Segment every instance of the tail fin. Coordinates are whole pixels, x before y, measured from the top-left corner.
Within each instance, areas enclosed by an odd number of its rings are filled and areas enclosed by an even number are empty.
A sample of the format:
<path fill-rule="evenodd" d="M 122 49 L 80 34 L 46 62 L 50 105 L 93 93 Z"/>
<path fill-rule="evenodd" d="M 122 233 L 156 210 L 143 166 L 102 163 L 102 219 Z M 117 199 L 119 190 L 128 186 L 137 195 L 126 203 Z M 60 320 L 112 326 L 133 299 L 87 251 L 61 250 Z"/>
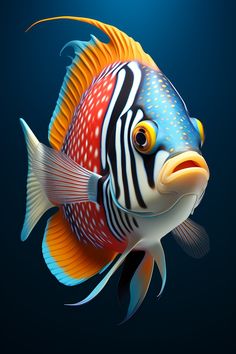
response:
<path fill-rule="evenodd" d="M 64 153 L 48 147 L 39 142 L 23 119 L 20 120 L 24 132 L 28 153 L 28 163 L 27 196 L 26 216 L 21 236 L 22 240 L 26 239 L 37 222 L 46 211 L 54 206 L 66 204 L 71 204 L 90 201 L 97 203 L 97 195 L 98 181 L 101 176 L 82 167 Z"/>
<path fill-rule="evenodd" d="M 23 119 L 19 119 L 24 133 L 28 154 L 28 166 L 27 187 L 26 210 L 25 218 L 24 223 L 21 234 L 21 240 L 24 241 L 27 239 L 30 233 L 43 214 L 49 209 L 53 207 L 53 205 L 48 199 L 40 183 L 37 179 L 32 169 L 32 160 L 33 156 L 37 149 L 39 142 L 31 130 Z"/>

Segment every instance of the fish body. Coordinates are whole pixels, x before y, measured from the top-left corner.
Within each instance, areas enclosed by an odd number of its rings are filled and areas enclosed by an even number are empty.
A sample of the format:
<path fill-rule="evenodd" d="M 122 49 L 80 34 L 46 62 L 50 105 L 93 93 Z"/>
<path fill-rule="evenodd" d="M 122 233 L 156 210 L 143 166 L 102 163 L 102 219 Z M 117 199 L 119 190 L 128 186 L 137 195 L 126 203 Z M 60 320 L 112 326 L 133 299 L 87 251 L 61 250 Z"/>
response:
<path fill-rule="evenodd" d="M 21 121 L 26 140 L 29 157 L 29 168 L 27 186 L 27 209 L 21 238 L 25 240 L 43 213 L 55 205 L 60 210 L 48 220 L 42 246 L 44 258 L 49 269 L 60 282 L 66 285 L 76 285 L 109 268 L 102 280 L 85 299 L 73 305 L 78 305 L 88 302 L 99 293 L 119 266 L 125 262 L 119 284 L 119 294 L 130 292 L 130 299 L 126 320 L 134 314 L 144 299 L 150 282 L 155 261 L 162 277 L 161 294 L 166 280 L 166 265 L 161 240 L 170 231 L 180 246 L 190 255 L 197 258 L 202 256 L 208 251 L 209 243 L 205 230 L 188 218 L 202 199 L 209 176 L 209 170 L 200 150 L 204 140 L 203 126 L 198 119 L 190 118 L 186 105 L 174 87 L 138 43 L 116 28 L 92 19 L 68 17 L 61 18 L 78 20 L 92 24 L 104 31 L 111 39 L 107 45 L 92 37 L 89 42 L 72 41 L 66 45 L 74 48 L 75 56 L 67 71 L 49 127 L 49 141 L 52 148 L 47 147 L 39 142 L 25 122 Z"/>

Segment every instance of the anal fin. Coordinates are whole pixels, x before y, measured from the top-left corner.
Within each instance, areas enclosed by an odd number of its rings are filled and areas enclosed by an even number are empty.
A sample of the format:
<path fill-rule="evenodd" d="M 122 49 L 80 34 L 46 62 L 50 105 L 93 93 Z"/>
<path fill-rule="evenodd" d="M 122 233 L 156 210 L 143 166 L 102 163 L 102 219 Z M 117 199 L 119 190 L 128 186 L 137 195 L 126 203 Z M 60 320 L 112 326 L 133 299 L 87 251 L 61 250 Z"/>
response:
<path fill-rule="evenodd" d="M 82 305 L 90 301 L 96 297 L 101 291 L 105 286 L 111 277 L 119 267 L 124 261 L 126 257 L 137 245 L 139 241 L 131 240 L 130 239 L 125 250 L 114 263 L 112 266 L 103 278 L 95 287 L 86 298 L 76 303 L 70 304 L 66 304 L 70 306 L 75 306 Z"/>
<path fill-rule="evenodd" d="M 72 286 L 81 283 L 96 274 L 100 272 L 115 258 L 117 254 L 116 252 L 104 249 L 96 248 L 92 245 L 82 243 L 72 231 L 67 221 L 64 217 L 62 210 L 60 208 L 59 211 L 48 220 L 43 241 L 42 249 L 44 258 L 47 265 L 52 274 L 57 278 L 57 280 L 65 285 Z"/>

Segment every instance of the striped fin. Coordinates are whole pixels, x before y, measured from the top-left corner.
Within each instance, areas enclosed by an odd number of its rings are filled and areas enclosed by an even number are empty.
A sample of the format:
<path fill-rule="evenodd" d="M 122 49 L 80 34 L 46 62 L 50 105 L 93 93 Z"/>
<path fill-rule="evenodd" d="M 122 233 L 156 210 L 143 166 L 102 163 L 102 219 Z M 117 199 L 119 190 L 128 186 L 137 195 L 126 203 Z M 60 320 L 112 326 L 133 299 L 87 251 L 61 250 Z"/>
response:
<path fill-rule="evenodd" d="M 148 252 L 140 251 L 134 251 L 127 256 L 123 270 L 121 276 L 118 289 L 119 293 L 119 297 L 121 298 L 129 292 L 130 296 L 129 305 L 127 314 L 125 318 L 121 323 L 123 323 L 132 317 L 138 309 L 142 303 L 145 297 L 148 290 L 152 275 L 153 269 L 153 258 Z"/>
<path fill-rule="evenodd" d="M 43 188 L 48 198 L 54 205 L 71 204 L 82 202 L 90 201 L 97 202 L 97 197 L 98 181 L 101 176 L 82 167 L 64 153 L 48 147 L 43 144 L 39 143 L 32 159 L 32 170 Z"/>
<path fill-rule="evenodd" d="M 26 240 L 32 230 L 41 217 L 46 211 L 54 206 L 65 204 L 72 204 L 80 202 L 90 201 L 97 202 L 97 196 L 98 181 L 101 176 L 87 170 L 75 162 L 62 152 L 48 147 L 40 143 L 27 124 L 23 119 L 19 119 L 24 133 L 27 146 L 28 156 L 27 200 L 25 219 L 21 235 L 21 240 Z"/>
<path fill-rule="evenodd" d="M 104 43 L 92 36 L 89 42 L 74 41 L 67 44 L 63 49 L 68 46 L 72 46 L 75 52 L 75 56 L 71 65 L 68 67 L 55 109 L 49 127 L 49 142 L 55 149 L 60 150 L 70 123 L 73 117 L 74 111 L 79 103 L 82 96 L 93 80 L 105 67 L 117 61 L 128 61 L 135 60 L 158 71 L 158 68 L 150 56 L 144 52 L 140 44 L 115 27 L 109 25 L 93 19 L 69 16 L 61 16 L 59 17 L 49 18 L 40 20 L 31 25 L 27 31 L 37 24 L 48 21 L 64 19 L 85 22 L 95 26 L 104 32 L 110 39 L 110 43 Z"/>
<path fill-rule="evenodd" d="M 44 236 L 42 247 L 43 255 L 46 263 L 50 271 L 57 279 L 57 280 L 65 285 L 72 286 L 81 283 L 96 274 L 103 271 L 115 257 L 118 254 L 109 250 L 97 248 L 91 245 L 80 242 L 76 236 L 72 231 L 60 208 L 57 213 L 48 220 Z"/>

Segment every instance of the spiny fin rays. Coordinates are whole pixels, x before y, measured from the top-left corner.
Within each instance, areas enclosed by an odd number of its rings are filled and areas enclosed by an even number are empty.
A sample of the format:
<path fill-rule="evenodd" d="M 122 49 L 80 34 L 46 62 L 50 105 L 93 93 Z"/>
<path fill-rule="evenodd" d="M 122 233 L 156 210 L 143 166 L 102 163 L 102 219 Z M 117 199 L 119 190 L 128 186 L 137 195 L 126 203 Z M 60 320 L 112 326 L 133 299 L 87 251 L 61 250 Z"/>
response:
<path fill-rule="evenodd" d="M 110 38 L 110 43 L 104 43 L 92 36 L 89 42 L 74 41 L 69 43 L 73 48 L 76 53 L 71 65 L 67 68 L 67 72 L 64 79 L 57 103 L 50 122 L 48 136 L 51 146 L 56 149 L 60 150 L 69 126 L 72 120 L 74 112 L 80 101 L 83 94 L 88 88 L 96 76 L 107 66 L 120 61 L 122 62 L 135 60 L 144 65 L 150 66 L 155 70 L 159 70 L 150 56 L 144 52 L 140 44 L 115 27 L 103 23 L 99 21 L 87 18 L 68 16 L 61 16 L 57 17 L 42 19 L 32 24 L 26 31 L 28 31 L 37 24 L 54 20 L 71 20 L 85 22 L 95 26 L 106 34 Z M 61 125 L 64 129 L 58 129 Z"/>
<path fill-rule="evenodd" d="M 68 20 L 84 22 L 93 25 L 99 29 L 103 32 L 109 37 L 111 42 L 107 44 L 102 43 L 107 46 L 113 45 L 112 46 L 120 57 L 124 57 L 125 56 L 129 57 L 129 60 L 139 60 L 143 61 L 145 65 L 151 66 L 155 69 L 158 69 L 157 66 L 150 56 L 143 51 L 141 45 L 130 37 L 126 35 L 126 34 L 115 27 L 101 22 L 97 20 L 88 18 L 71 16 L 56 16 L 58 17 L 47 18 L 39 20 L 35 22 L 26 29 L 26 33 L 31 29 L 38 24 L 45 22 L 56 20 Z"/>

